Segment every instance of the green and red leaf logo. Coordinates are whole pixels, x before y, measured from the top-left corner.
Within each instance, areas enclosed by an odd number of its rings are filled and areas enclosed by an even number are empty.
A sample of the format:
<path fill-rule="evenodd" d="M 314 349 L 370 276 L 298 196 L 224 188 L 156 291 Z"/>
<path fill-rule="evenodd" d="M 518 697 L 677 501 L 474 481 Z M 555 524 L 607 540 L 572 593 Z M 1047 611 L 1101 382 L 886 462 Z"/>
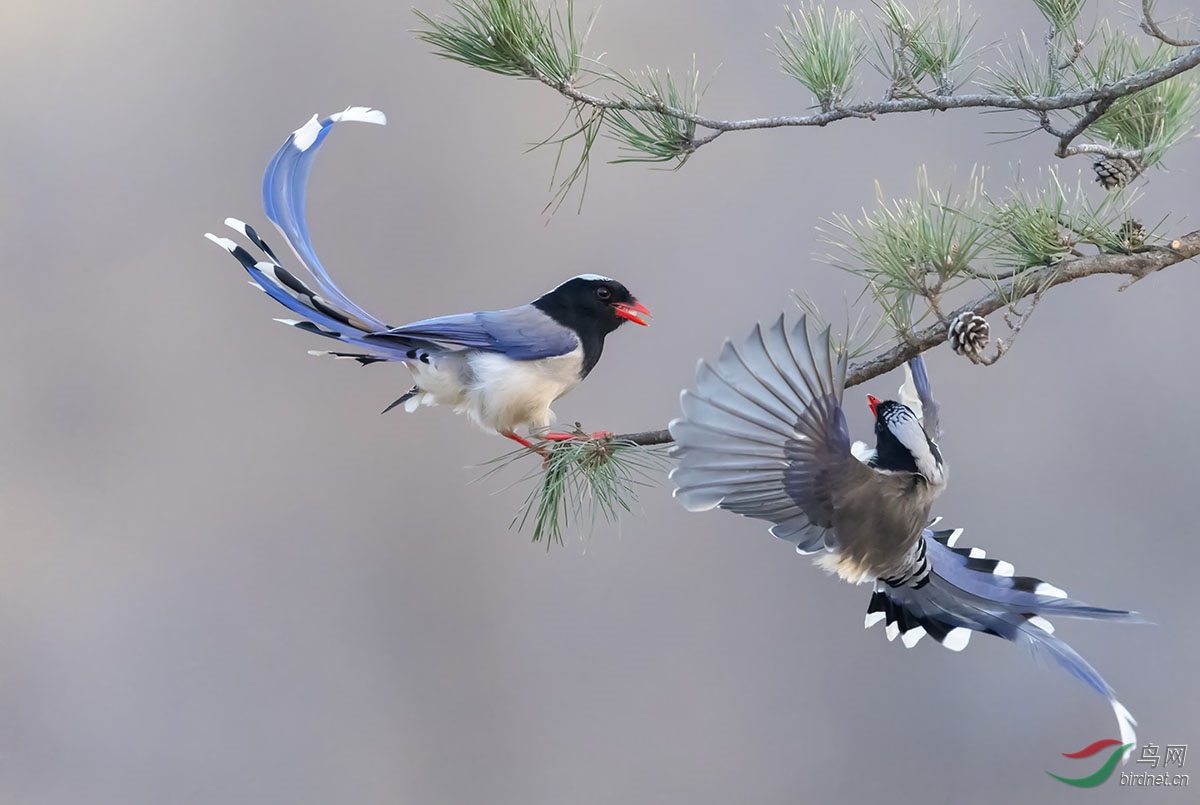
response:
<path fill-rule="evenodd" d="M 1089 758 L 1111 747 L 1115 747 L 1102 766 L 1093 773 L 1087 776 L 1079 778 L 1071 778 L 1063 777 L 1047 771 L 1050 776 L 1066 784 L 1076 787 L 1085 788 L 1097 786 L 1109 779 L 1124 753 L 1134 744 L 1122 744 L 1120 740 L 1110 738 L 1097 741 L 1079 751 L 1070 753 L 1062 753 L 1064 757 L 1075 759 Z"/>

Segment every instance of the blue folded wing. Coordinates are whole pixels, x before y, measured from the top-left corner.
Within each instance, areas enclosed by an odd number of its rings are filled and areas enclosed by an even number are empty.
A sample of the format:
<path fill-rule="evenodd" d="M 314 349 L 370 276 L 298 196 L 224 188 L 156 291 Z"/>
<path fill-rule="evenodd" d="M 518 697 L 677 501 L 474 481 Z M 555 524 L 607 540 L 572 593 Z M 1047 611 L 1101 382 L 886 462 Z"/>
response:
<path fill-rule="evenodd" d="M 573 331 L 559 324 L 531 304 L 517 308 L 451 315 L 424 320 L 390 329 L 389 334 L 502 353 L 515 360 L 534 360 L 567 354 L 579 346 L 579 340 Z"/>
<path fill-rule="evenodd" d="M 318 292 L 324 299 L 367 325 L 367 330 L 385 330 L 388 326 L 367 312 L 343 294 L 333 282 L 315 254 L 310 238 L 305 216 L 306 183 L 317 152 L 336 122 L 351 121 L 384 125 L 387 119 L 381 111 L 364 107 L 350 107 L 323 120 L 318 120 L 316 115 L 303 126 L 292 133 L 270 161 L 263 178 L 263 201 L 267 216 L 277 227 L 312 276 Z"/>
<path fill-rule="evenodd" d="M 936 442 L 941 438 L 940 419 L 940 406 L 934 398 L 932 393 L 931 386 L 922 356 L 918 354 L 909 360 L 908 364 L 912 374 L 914 386 L 923 409 L 922 413 L 923 425 L 929 437 Z"/>

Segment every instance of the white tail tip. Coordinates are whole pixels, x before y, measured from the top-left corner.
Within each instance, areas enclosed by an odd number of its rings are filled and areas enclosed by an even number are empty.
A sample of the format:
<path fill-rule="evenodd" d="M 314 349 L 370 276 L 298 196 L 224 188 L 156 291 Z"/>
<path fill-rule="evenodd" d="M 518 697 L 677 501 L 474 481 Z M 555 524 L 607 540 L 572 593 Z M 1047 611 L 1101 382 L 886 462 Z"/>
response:
<path fill-rule="evenodd" d="M 964 650 L 968 644 L 972 631 L 964 627 L 956 627 L 951 629 L 943 640 L 942 645 L 949 650 L 958 652 Z"/>
<path fill-rule="evenodd" d="M 361 122 L 379 125 L 386 125 L 386 115 L 380 110 L 369 107 L 359 106 L 350 106 L 341 112 L 331 115 L 330 119 L 334 122 Z"/>
<path fill-rule="evenodd" d="M 1137 722 L 1128 710 L 1118 701 L 1113 699 L 1111 704 L 1118 721 L 1120 737 L 1122 744 L 1132 744 L 1123 757 L 1123 763 L 1127 763 L 1137 745 L 1135 727 Z"/>
<path fill-rule="evenodd" d="M 205 238 L 216 244 L 227 251 L 232 252 L 236 249 L 236 244 L 231 240 L 227 238 L 217 236 L 211 233 L 205 233 Z"/>

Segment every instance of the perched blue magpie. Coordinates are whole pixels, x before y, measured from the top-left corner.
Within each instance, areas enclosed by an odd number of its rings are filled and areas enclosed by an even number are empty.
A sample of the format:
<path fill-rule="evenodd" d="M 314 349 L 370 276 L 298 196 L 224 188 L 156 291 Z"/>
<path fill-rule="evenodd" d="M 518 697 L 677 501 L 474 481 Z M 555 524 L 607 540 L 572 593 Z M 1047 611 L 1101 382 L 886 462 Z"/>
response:
<path fill-rule="evenodd" d="M 773 523 L 770 533 L 795 545 L 800 554 L 816 554 L 816 563 L 852 583 L 874 583 L 865 626 L 885 621 L 887 637 L 913 646 L 926 634 L 954 652 L 964 649 L 973 630 L 999 636 L 1050 659 L 1108 699 L 1117 717 L 1122 743 L 1136 744 L 1135 720 L 1095 669 L 1055 634 L 1047 615 L 1143 623 L 1137 613 L 1093 607 L 1067 597 L 1061 589 L 1032 577 L 1016 576 L 1011 563 L 986 559 L 983 550 L 957 546 L 962 529 L 936 530 L 929 517 L 932 504 L 947 484 L 947 471 L 940 448 L 939 411 L 920 355 L 910 360 L 900 401 L 867 398 L 875 420 L 876 447 L 850 441 L 842 404 L 847 365 L 846 351 L 832 348 L 828 329 L 810 341 L 804 317 L 789 330 L 782 316 L 769 327 L 756 326 L 740 349 L 727 340 L 715 365 L 700 363 L 695 389 L 681 394 L 683 416 L 669 424 L 680 463 L 672 472 L 676 498 L 690 511 L 720 508 Z"/>
<path fill-rule="evenodd" d="M 503 310 L 467 313 L 428 319 L 397 327 L 389 326 L 346 297 L 335 285 L 313 251 L 305 216 L 305 187 L 316 153 L 334 126 L 340 122 L 387 123 L 382 111 L 354 106 L 321 121 L 315 116 L 289 136 L 270 162 L 263 178 L 263 201 L 266 212 L 311 278 L 311 285 L 283 267 L 273 251 L 251 226 L 231 217 L 224 222 L 259 249 L 266 259 L 258 260 L 234 241 L 208 233 L 206 237 L 239 259 L 255 285 L 302 319 L 277 319 L 283 323 L 371 350 L 365 353 L 311 352 L 356 360 L 363 365 L 385 361 L 401 361 L 411 370 L 414 386 L 384 410 L 403 404 L 409 412 L 422 405 L 450 405 L 484 429 L 493 430 L 533 450 L 537 447 L 515 432 L 521 426 L 540 439 L 571 439 L 569 434 L 543 433 L 555 418 L 549 405 L 580 383 L 599 361 L 606 336 L 627 320 L 644 326 L 649 312 L 620 282 L 593 273 L 572 277 L 527 305 Z"/>

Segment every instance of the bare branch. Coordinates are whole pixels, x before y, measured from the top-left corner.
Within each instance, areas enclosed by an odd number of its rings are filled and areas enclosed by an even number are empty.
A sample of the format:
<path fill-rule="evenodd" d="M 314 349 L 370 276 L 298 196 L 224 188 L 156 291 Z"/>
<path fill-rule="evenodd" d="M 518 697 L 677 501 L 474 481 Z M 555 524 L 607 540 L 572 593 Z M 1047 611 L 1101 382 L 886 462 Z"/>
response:
<path fill-rule="evenodd" d="M 1086 143 L 1077 145 L 1071 145 L 1061 152 L 1058 156 L 1067 157 L 1082 154 L 1093 154 L 1107 157 L 1111 159 L 1123 159 L 1135 165 L 1141 164 L 1141 159 L 1143 155 L 1143 151 L 1139 149 L 1121 149 L 1094 143 Z"/>
<path fill-rule="evenodd" d="M 951 321 L 969 311 L 984 317 L 1021 299 L 1033 295 L 1040 299 L 1050 288 L 1092 275 L 1122 275 L 1130 278 L 1122 289 L 1164 268 L 1200 256 L 1200 230 L 1196 230 L 1164 246 L 1144 248 L 1130 254 L 1102 254 L 1066 259 L 1054 265 L 1022 272 L 1019 279 L 1020 289 L 1010 283 L 953 311 L 946 318 Z M 902 342 L 875 357 L 852 366 L 847 374 L 846 387 L 855 386 L 897 368 L 909 359 L 938 345 L 947 339 L 947 323 L 940 321 L 909 334 Z M 618 435 L 614 438 L 641 446 L 660 445 L 673 442 L 668 430 L 657 430 Z"/>
<path fill-rule="evenodd" d="M 1089 126 L 1103 115 L 1112 105 L 1115 99 L 1103 99 L 1095 104 L 1068 129 L 1061 133 L 1056 155 L 1061 158 L 1065 158 L 1071 142 L 1077 137 Z"/>
<path fill-rule="evenodd" d="M 1169 46 L 1178 47 L 1194 47 L 1200 44 L 1200 40 L 1175 38 L 1165 33 L 1153 17 L 1153 0 L 1142 0 L 1143 19 L 1138 25 L 1145 33 L 1158 39 Z"/>

